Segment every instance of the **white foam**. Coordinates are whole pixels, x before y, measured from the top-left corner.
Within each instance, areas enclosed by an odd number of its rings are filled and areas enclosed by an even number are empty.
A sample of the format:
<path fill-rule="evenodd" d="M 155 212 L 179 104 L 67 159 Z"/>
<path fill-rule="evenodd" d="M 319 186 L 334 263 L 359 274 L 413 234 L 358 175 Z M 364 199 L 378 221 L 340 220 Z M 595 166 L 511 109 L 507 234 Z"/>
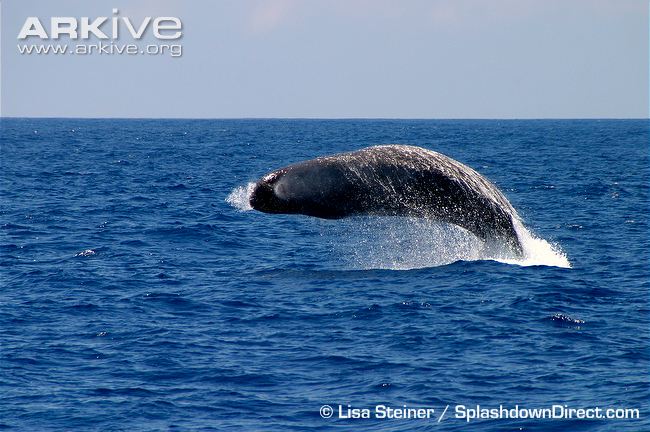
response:
<path fill-rule="evenodd" d="M 230 194 L 226 197 L 225 201 L 234 207 L 241 211 L 248 211 L 252 210 L 249 200 L 253 190 L 255 186 L 255 183 L 249 183 L 245 186 L 239 186 L 233 189 Z"/>
<path fill-rule="evenodd" d="M 497 260 L 502 262 L 524 266 L 533 266 L 537 265 L 558 267 L 565 268 L 571 268 L 571 264 L 566 255 L 558 244 L 552 244 L 545 240 L 537 237 L 533 234 L 522 224 L 518 222 L 514 225 L 524 250 L 524 254 L 523 258 Z"/>

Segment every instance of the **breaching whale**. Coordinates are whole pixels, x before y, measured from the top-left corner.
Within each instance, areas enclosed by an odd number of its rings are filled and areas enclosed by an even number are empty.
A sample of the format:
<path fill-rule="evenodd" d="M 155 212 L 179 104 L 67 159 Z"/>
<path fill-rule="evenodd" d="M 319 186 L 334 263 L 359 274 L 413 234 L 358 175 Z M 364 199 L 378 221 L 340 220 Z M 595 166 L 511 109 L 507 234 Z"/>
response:
<path fill-rule="evenodd" d="M 469 167 L 440 153 L 419 147 L 403 145 L 380 145 L 296 163 L 269 173 L 256 182 L 249 199 L 252 208 L 267 213 L 300 214 L 322 218 L 335 219 L 358 215 L 401 216 L 423 217 L 460 226 L 485 241 L 495 240 L 503 243 L 519 257 L 523 252 L 515 225 L 520 219 L 516 211 L 500 190 L 484 177 Z"/>

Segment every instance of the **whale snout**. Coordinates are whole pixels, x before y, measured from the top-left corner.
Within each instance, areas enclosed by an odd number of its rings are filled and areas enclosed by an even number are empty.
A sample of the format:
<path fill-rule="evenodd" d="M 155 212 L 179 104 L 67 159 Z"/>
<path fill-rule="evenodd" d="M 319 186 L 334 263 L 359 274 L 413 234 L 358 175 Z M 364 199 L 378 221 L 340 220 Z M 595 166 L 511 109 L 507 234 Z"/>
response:
<path fill-rule="evenodd" d="M 269 207 L 269 203 L 273 194 L 273 188 L 266 182 L 259 181 L 255 186 L 249 198 L 249 202 L 252 208 L 259 211 L 265 211 Z"/>
<path fill-rule="evenodd" d="M 253 209 L 267 213 L 281 213 L 281 203 L 274 190 L 273 186 L 269 181 L 261 180 L 255 186 L 249 198 L 249 203 Z"/>

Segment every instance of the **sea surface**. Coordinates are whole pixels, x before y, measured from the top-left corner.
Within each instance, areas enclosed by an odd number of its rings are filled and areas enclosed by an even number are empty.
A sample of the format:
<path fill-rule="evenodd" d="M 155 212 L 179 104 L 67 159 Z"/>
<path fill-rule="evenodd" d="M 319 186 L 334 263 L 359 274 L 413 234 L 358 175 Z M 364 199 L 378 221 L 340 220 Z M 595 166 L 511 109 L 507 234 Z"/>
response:
<path fill-rule="evenodd" d="M 143 120 L 1 119 L 0 162 L 0 429 L 23 431 L 76 430 L 349 431 L 650 431 L 650 201 L 649 124 L 647 120 Z M 262 214 L 246 207 L 249 184 L 267 172 L 304 159 L 386 143 L 412 144 L 439 151 L 470 166 L 498 185 L 524 219 L 526 257 L 520 260 L 493 259 L 474 236 L 456 228 L 416 219 L 369 217 L 332 221 L 303 216 Z M 457 419 L 459 405 L 469 408 L 638 408 L 639 419 Z M 434 408 L 432 419 L 339 419 L 339 404 L 345 417 L 348 409 L 375 409 L 376 405 Z M 320 416 L 323 404 L 334 408 L 331 419 Z"/>

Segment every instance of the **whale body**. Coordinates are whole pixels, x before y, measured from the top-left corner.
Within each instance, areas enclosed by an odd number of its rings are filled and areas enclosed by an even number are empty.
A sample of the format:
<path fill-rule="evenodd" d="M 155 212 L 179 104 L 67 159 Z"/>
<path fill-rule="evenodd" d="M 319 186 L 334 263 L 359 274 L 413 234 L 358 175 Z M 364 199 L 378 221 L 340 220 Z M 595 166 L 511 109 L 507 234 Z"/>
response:
<path fill-rule="evenodd" d="M 516 255 L 522 255 L 522 248 L 515 225 L 520 219 L 516 211 L 500 190 L 484 177 L 469 167 L 440 153 L 419 147 L 402 145 L 381 145 L 350 152 L 321 157 L 293 164 L 269 173 L 257 181 L 249 197 L 249 203 L 253 209 L 267 213 L 300 214 L 322 218 L 333 219 L 362 215 L 423 217 L 460 226 L 484 241 L 496 240 L 503 243 Z"/>

